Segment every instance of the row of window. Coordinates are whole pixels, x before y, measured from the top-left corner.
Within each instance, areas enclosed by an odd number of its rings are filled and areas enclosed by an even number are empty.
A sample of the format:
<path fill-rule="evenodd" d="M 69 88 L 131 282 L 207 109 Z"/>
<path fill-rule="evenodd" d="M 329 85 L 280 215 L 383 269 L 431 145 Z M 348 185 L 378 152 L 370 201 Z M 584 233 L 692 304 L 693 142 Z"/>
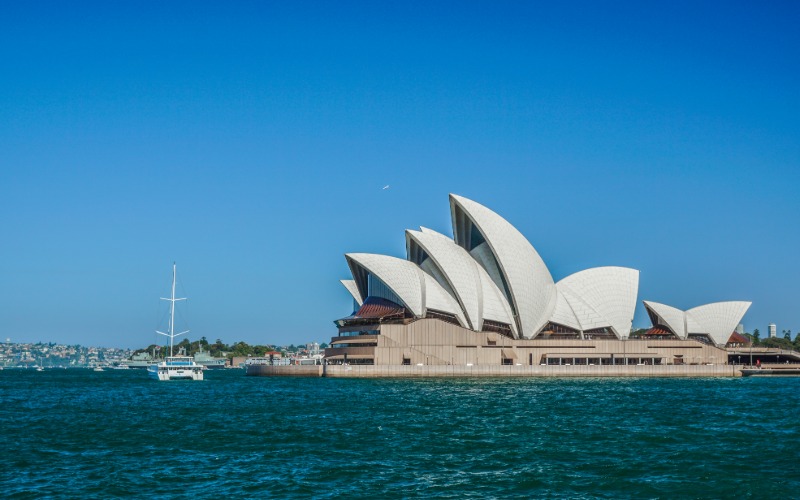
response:
<path fill-rule="evenodd" d="M 553 365 L 662 365 L 662 358 L 635 358 L 631 357 L 621 358 L 594 358 L 572 357 L 547 357 L 542 360 L 542 364 Z"/>
<path fill-rule="evenodd" d="M 345 359 L 327 360 L 327 364 L 332 365 L 374 365 L 374 359 L 368 358 L 370 359 L 364 359 L 358 358 L 360 359 Z"/>
<path fill-rule="evenodd" d="M 337 336 L 342 337 L 357 336 L 364 335 L 377 335 L 380 333 L 379 330 L 361 330 L 359 331 L 339 332 Z"/>
<path fill-rule="evenodd" d="M 358 347 L 377 347 L 377 342 L 373 343 L 336 343 L 331 345 L 330 348 L 337 348 Z"/>

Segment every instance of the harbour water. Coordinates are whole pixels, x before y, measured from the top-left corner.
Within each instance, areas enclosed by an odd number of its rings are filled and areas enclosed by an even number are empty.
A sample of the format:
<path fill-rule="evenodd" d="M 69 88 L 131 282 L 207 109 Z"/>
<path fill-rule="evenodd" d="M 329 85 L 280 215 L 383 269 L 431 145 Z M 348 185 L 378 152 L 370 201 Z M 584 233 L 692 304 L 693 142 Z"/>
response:
<path fill-rule="evenodd" d="M 465 497 L 748 498 L 791 498 L 800 495 L 800 379 L 729 378 L 725 379 L 342 379 L 245 377 L 240 370 L 209 371 L 202 382 L 155 382 L 140 370 L 69 370 L 5 370 L 0 373 L 0 490 L 5 498 L 60 497 L 103 498 L 128 497 L 176 498 L 263 497 Z"/>

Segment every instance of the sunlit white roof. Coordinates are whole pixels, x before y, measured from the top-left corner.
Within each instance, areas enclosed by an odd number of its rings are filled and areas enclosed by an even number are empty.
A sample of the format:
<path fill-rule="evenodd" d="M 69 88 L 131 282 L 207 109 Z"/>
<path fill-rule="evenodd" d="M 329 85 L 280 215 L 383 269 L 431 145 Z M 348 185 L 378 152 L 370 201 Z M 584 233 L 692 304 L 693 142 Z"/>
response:
<path fill-rule="evenodd" d="M 635 309 L 638 291 L 639 271 L 629 268 L 609 266 L 589 269 L 573 274 L 559 281 L 556 286 L 559 292 L 565 296 L 583 330 L 610 326 L 618 337 L 627 336 L 630 332 Z M 576 299 L 586 305 L 585 312 L 579 313 Z"/>
<path fill-rule="evenodd" d="M 705 333 L 706 328 L 703 326 L 691 315 L 684 313 L 685 319 L 685 331 L 687 336 L 691 333 Z"/>
<path fill-rule="evenodd" d="M 489 247 L 505 283 L 496 283 L 501 290 L 507 287 L 507 296 L 518 319 L 518 327 L 521 335 L 527 338 L 534 337 L 550 318 L 556 305 L 556 289 L 551 275 L 540 256 L 524 236 L 513 226 L 499 215 L 486 207 L 466 198 L 451 193 L 450 197 L 454 231 L 456 243 L 470 251 L 478 245 L 481 238 Z M 477 228 L 480 238 L 474 232 Z M 487 269 L 491 275 L 491 269 Z"/>
<path fill-rule="evenodd" d="M 584 331 L 597 329 L 611 326 L 610 321 L 605 318 L 596 310 L 594 306 L 590 304 L 580 296 L 573 293 L 567 289 L 557 290 L 558 295 L 565 299 L 574 315 L 580 330 Z"/>
<path fill-rule="evenodd" d="M 415 264 L 406 260 L 390 256 L 376 254 L 358 253 L 350 253 L 345 255 L 362 298 L 368 296 L 367 274 L 362 269 L 374 275 L 396 294 L 407 308 L 416 316 L 423 317 L 424 313 L 423 293 L 425 284 L 423 271 Z"/>
<path fill-rule="evenodd" d="M 483 329 L 483 319 L 509 324 L 515 337 L 517 331 L 510 308 L 502 293 L 484 270 L 467 251 L 445 235 L 423 227 L 420 231 L 406 231 L 410 253 L 409 260 L 421 259 L 419 255 L 412 251 L 412 243 L 419 245 L 431 260 L 435 262 L 436 270 L 431 269 L 433 276 L 441 275 L 444 280 L 462 309 L 471 329 L 479 331 Z M 426 271 L 427 264 L 422 266 Z"/>
<path fill-rule="evenodd" d="M 417 318 L 425 317 L 428 309 L 454 316 L 462 326 L 478 331 L 498 329 L 497 325 L 483 325 L 488 321 L 510 325 L 512 337 L 533 339 L 550 322 L 585 333 L 604 328 L 623 338 L 629 334 L 638 292 L 639 270 L 612 266 L 589 269 L 575 273 L 556 283 L 536 250 L 518 230 L 493 211 L 469 199 L 450 194 L 450 202 L 454 239 L 424 227 L 417 231 L 406 231 L 407 259 L 374 254 L 359 253 L 345 254 L 354 279 L 341 282 L 360 306 L 370 295 L 401 304 Z M 661 303 L 645 301 L 644 304 L 654 323 L 662 325 L 684 340 L 690 334 L 707 335 L 719 344 L 724 344 L 749 307 L 751 302 L 724 302 L 699 306 L 686 312 Z"/>
<path fill-rule="evenodd" d="M 431 276 L 425 273 L 425 310 L 432 309 L 452 314 L 457 318 L 461 326 L 468 327 L 466 320 L 462 311 L 455 299 Z"/>
<path fill-rule="evenodd" d="M 662 325 L 668 327 L 677 337 L 684 339 L 687 337 L 685 316 L 684 311 L 664 304 L 650 301 L 643 301 L 644 306 L 655 314 Z"/>
<path fill-rule="evenodd" d="M 363 298 L 362 298 L 355 280 L 339 280 L 342 284 L 348 291 L 350 293 L 354 300 L 359 306 L 363 304 Z"/>
<path fill-rule="evenodd" d="M 666 305 L 648 301 L 644 301 L 645 308 L 656 314 L 659 321 L 670 329 L 681 338 L 688 338 L 688 334 L 708 334 L 716 344 L 725 344 L 728 340 L 750 306 L 752 302 L 742 301 L 728 301 L 703 305 L 684 311 Z"/>
<path fill-rule="evenodd" d="M 483 308 L 482 315 L 483 319 L 510 325 L 514 338 L 519 338 L 517 327 L 510 307 L 503 293 L 482 267 L 478 265 L 478 272 L 481 282 L 483 302 Z"/>
<path fill-rule="evenodd" d="M 700 331 L 696 332 L 690 329 L 687 333 L 704 333 L 709 335 L 716 344 L 725 344 L 751 305 L 751 302 L 743 301 L 725 301 L 699 306 L 686 311 L 687 317 L 691 318 L 698 323 Z"/>
<path fill-rule="evenodd" d="M 556 306 L 550 320 L 551 322 L 571 328 L 575 330 L 581 330 L 582 328 L 578 319 L 570 304 L 563 293 L 559 292 L 557 295 L 557 299 Z"/>
<path fill-rule="evenodd" d="M 464 312 L 470 328 L 480 331 L 482 320 L 482 293 L 478 271 L 478 265 L 465 250 L 457 245 L 450 239 L 445 236 L 430 230 L 423 232 L 419 231 L 407 230 L 406 235 L 409 240 L 408 244 L 417 243 L 438 268 L 442 277 L 450 287 Z"/>
<path fill-rule="evenodd" d="M 425 317 L 427 307 L 454 315 L 462 326 L 468 327 L 464 314 L 455 299 L 431 276 L 423 271 L 418 265 L 410 261 L 390 256 L 375 254 L 354 253 L 345 255 L 350 267 L 359 293 L 364 297 L 370 295 L 382 297 L 391 300 L 398 300 L 417 317 Z M 368 277 L 370 273 L 389 289 L 389 293 L 373 292 L 368 291 Z"/>

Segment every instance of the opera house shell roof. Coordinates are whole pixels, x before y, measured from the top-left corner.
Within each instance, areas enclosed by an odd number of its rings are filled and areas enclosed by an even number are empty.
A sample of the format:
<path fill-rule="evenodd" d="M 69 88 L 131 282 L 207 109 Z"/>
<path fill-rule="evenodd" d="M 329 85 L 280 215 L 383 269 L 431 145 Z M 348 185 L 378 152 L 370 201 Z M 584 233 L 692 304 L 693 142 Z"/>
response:
<path fill-rule="evenodd" d="M 599 267 L 581 271 L 555 282 L 544 261 L 528 240 L 504 218 L 481 204 L 463 197 L 450 194 L 450 204 L 454 239 L 425 228 L 406 231 L 406 258 L 364 253 L 349 253 L 345 256 L 354 279 L 341 281 L 355 301 L 356 311 L 347 319 L 376 318 L 388 314 L 400 314 L 409 319 L 438 318 L 474 331 L 495 331 L 516 339 L 532 339 L 555 332 L 587 338 L 598 336 L 625 338 L 630 332 L 638 293 L 639 271 L 622 267 Z M 689 333 L 706 333 L 717 343 L 724 343 L 749 306 L 749 302 L 729 302 L 702 306 L 685 312 L 653 302 L 644 302 L 654 323 L 667 328 L 680 338 L 686 338 Z"/>
<path fill-rule="evenodd" d="M 681 339 L 685 339 L 695 336 L 707 336 L 716 344 L 726 344 L 732 333 L 750 306 L 752 302 L 740 301 L 732 301 L 713 303 L 693 308 L 687 311 L 683 311 L 671 306 L 650 301 L 643 302 L 654 326 L 663 328 Z"/>

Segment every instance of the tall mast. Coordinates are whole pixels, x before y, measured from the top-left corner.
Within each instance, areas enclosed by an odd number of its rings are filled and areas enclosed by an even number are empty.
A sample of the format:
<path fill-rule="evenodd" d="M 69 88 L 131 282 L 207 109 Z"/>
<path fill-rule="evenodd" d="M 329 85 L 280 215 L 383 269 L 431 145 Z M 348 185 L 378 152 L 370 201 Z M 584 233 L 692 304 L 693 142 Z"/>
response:
<path fill-rule="evenodd" d="M 177 263 L 173 262 L 173 275 L 171 291 L 170 310 L 170 321 L 169 325 L 170 341 L 170 356 L 173 356 L 174 329 L 174 319 L 175 299 L 176 277 L 176 264 Z"/>
<path fill-rule="evenodd" d="M 173 274 L 171 292 L 171 298 L 161 298 L 161 300 L 165 300 L 170 302 L 170 316 L 168 333 L 157 331 L 155 332 L 170 337 L 170 357 L 173 356 L 173 351 L 174 337 L 187 333 L 189 330 L 178 333 L 174 333 L 174 322 L 175 302 L 187 299 L 185 298 L 175 298 L 176 284 L 176 263 L 173 261 Z"/>

